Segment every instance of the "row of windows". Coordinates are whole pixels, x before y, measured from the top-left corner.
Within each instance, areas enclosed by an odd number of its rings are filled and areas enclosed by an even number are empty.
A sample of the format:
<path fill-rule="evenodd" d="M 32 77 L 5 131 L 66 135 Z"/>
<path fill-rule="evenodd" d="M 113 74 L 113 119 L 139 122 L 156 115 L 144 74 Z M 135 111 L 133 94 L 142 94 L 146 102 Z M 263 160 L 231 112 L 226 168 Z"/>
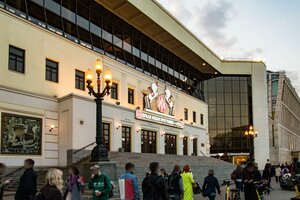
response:
<path fill-rule="evenodd" d="M 157 135 L 156 131 L 144 130 L 145 129 L 141 130 L 141 152 L 144 153 L 157 153 Z M 165 134 L 165 154 L 171 154 L 176 155 L 177 153 L 177 136 L 175 135 L 169 134 Z M 131 152 L 131 133 L 132 131 L 131 127 L 123 126 L 122 127 L 122 149 L 126 152 Z M 107 149 L 110 150 L 110 124 L 108 123 L 103 123 L 103 130 L 104 138 L 103 136 L 104 142 L 104 143 Z M 186 136 L 182 138 L 183 140 L 183 155 L 188 155 L 188 136 L 187 138 Z M 193 155 L 198 155 L 198 142 L 197 138 L 192 139 L 193 147 L 193 152 L 192 150 Z"/>
<path fill-rule="evenodd" d="M 186 120 L 187 122 L 188 118 L 188 109 L 186 108 L 184 108 L 184 120 Z M 204 123 L 204 115 L 202 114 L 200 114 L 200 124 L 203 125 Z M 197 122 L 196 117 L 197 119 L 196 115 L 197 115 L 195 111 L 193 111 L 193 123 L 196 123 Z"/>

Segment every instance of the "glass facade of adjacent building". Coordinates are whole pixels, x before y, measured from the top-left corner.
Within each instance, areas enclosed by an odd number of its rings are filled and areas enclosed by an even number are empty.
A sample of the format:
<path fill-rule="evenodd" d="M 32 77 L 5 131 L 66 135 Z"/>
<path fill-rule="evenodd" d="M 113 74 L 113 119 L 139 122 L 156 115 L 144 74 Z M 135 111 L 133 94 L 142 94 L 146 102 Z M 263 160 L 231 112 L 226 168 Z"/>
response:
<path fill-rule="evenodd" d="M 203 100 L 203 80 L 210 78 L 212 74 L 203 74 L 199 71 L 153 40 L 96 2 L 91 0 L 0 0 L 0 7 L 9 11 L 41 27 L 51 31 L 61 36 L 97 52 L 108 56 L 118 61 L 174 87 L 199 99 Z"/>
<path fill-rule="evenodd" d="M 240 153 L 249 153 L 249 150 L 251 143 L 244 135 L 244 133 L 247 128 L 252 122 L 252 97 L 251 76 L 229 76 L 221 76 L 204 82 L 204 93 L 206 101 L 209 105 L 209 131 L 211 148 L 210 149 L 211 154 L 230 155 L 237 155 Z"/>

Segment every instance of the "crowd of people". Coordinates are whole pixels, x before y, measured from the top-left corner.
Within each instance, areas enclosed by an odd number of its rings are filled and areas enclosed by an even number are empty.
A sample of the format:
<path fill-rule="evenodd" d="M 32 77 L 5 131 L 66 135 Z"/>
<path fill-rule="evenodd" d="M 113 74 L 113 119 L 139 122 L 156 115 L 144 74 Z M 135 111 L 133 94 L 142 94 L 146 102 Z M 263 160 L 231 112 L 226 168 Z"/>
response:
<path fill-rule="evenodd" d="M 165 200 L 169 199 L 178 200 L 192 200 L 194 195 L 202 192 L 202 195 L 210 200 L 214 200 L 218 194 L 221 194 L 220 186 L 218 180 L 214 175 L 214 170 L 210 169 L 203 182 L 202 188 L 195 182 L 190 165 L 185 165 L 181 170 L 180 166 L 175 165 L 171 174 L 169 176 L 165 169 L 160 169 L 158 162 L 152 162 L 141 184 L 142 192 L 141 196 L 140 189 L 138 180 L 135 174 L 135 166 L 132 162 L 125 165 L 125 172 L 119 178 L 120 193 L 121 199 L 132 200 L 140 200 L 142 195 L 144 200 Z M 82 200 L 82 195 L 85 190 L 86 185 L 92 192 L 92 200 L 106 200 L 113 197 L 113 191 L 114 185 L 107 174 L 101 171 L 99 166 L 95 165 L 90 168 L 91 172 L 91 176 L 87 184 L 84 177 L 80 175 L 78 168 L 75 165 L 69 168 L 69 174 L 66 180 L 63 180 L 63 172 L 58 169 L 52 168 L 47 171 L 45 182 L 40 191 L 37 191 L 38 180 L 38 176 L 34 169 L 34 160 L 27 158 L 24 162 L 24 173 L 20 178 L 18 188 L 15 195 L 15 200 Z M 266 188 L 271 189 L 271 177 L 275 176 L 277 182 L 286 173 L 292 172 L 296 174 L 300 174 L 300 165 L 297 159 L 290 165 L 283 165 L 273 166 L 269 163 L 266 164 L 262 174 L 253 162 L 248 162 L 245 167 L 238 166 L 231 175 L 231 179 L 234 180 L 239 196 L 241 191 L 244 191 L 245 200 L 258 200 L 256 184 L 262 181 Z M 9 179 L 0 182 L 0 200 L 3 200 L 3 189 L 12 183 L 13 179 Z M 5 164 L 0 163 L 0 175 L 5 174 L 6 168 Z"/>

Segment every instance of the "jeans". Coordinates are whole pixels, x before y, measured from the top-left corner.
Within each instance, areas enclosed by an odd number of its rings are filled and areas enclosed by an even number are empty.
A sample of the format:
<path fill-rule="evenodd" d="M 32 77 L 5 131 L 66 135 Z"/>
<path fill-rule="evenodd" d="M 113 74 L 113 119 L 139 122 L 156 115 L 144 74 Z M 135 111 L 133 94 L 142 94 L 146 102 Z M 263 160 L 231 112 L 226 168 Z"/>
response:
<path fill-rule="evenodd" d="M 209 196 L 209 200 L 215 200 L 216 196 Z"/>
<path fill-rule="evenodd" d="M 242 188 L 242 182 L 240 181 L 235 181 L 236 189 L 238 189 L 238 194 L 240 197 L 240 193 Z"/>

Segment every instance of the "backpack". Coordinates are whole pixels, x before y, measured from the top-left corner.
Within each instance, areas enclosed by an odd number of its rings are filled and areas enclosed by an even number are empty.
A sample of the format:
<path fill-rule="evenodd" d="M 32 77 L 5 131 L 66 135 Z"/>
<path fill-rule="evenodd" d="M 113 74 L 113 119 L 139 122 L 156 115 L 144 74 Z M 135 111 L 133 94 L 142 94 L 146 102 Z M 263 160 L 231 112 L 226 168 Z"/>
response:
<path fill-rule="evenodd" d="M 110 183 L 112 187 L 112 188 L 109 193 L 108 198 L 112 198 L 114 195 L 113 191 L 114 189 L 114 185 Z M 107 186 L 107 182 L 106 184 L 107 180 L 107 176 L 105 174 L 104 181 L 105 189 Z"/>
<path fill-rule="evenodd" d="M 143 191 L 144 199 L 158 199 L 160 192 L 158 191 L 157 184 L 161 181 L 162 177 L 157 175 L 155 176 L 153 176 L 149 175 L 148 177 L 147 175 L 143 182 Z"/>
<path fill-rule="evenodd" d="M 180 196 L 181 192 L 179 184 L 179 179 L 180 181 L 181 177 L 180 175 L 176 173 L 173 173 L 169 176 L 168 181 L 168 186 L 167 184 L 168 188 L 167 186 L 168 192 L 170 194 L 179 194 Z"/>
<path fill-rule="evenodd" d="M 238 178 L 237 177 L 236 171 L 233 171 L 231 175 L 231 180 L 235 180 L 234 181 Z"/>

